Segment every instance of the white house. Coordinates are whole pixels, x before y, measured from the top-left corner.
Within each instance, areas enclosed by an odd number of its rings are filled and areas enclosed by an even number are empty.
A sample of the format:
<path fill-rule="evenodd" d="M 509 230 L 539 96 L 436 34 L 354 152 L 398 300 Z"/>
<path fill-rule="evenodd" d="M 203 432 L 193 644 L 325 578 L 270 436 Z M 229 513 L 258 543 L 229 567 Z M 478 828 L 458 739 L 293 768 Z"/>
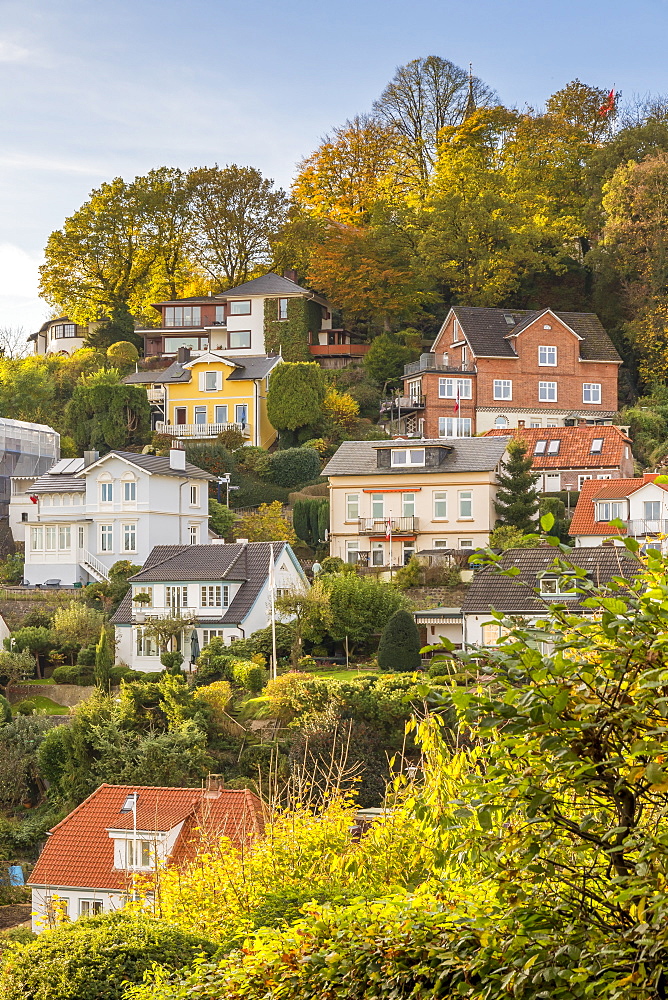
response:
<path fill-rule="evenodd" d="M 198 546 L 208 544 L 208 483 L 212 478 L 208 473 L 187 462 L 183 449 L 173 448 L 167 457 L 113 451 L 101 458 L 91 451 L 82 459 L 64 459 L 35 481 L 31 489 L 32 500 L 25 522 L 25 581 L 31 585 L 54 581 L 67 585 L 108 579 L 108 570 L 121 558 L 142 565 L 156 545 L 173 544 Z M 24 505 L 24 498 L 16 499 Z"/>
<path fill-rule="evenodd" d="M 668 487 L 655 482 L 658 473 L 646 473 L 641 477 L 626 479 L 617 479 L 606 482 L 591 480 L 583 483 L 582 488 L 569 530 L 575 541 L 576 546 L 600 546 L 607 537 L 618 536 L 620 540 L 625 536 L 634 537 L 649 546 L 666 549 L 666 542 L 658 536 L 668 535 Z M 622 529 L 609 523 L 617 520 L 624 522 Z"/>
<path fill-rule="evenodd" d="M 533 548 L 509 550 L 502 553 L 500 567 L 490 566 L 477 571 L 462 603 L 462 639 L 464 647 L 487 646 L 493 645 L 508 631 L 505 626 L 491 617 L 492 612 L 500 612 L 507 618 L 521 620 L 529 624 L 545 616 L 551 604 L 566 604 L 570 613 L 593 614 L 592 609 L 583 607 L 581 602 L 591 595 L 579 581 L 577 570 L 584 571 L 585 577 L 596 587 L 606 586 L 615 577 L 631 578 L 640 569 L 637 560 L 624 549 L 614 546 L 578 548 L 562 558 L 570 567 L 565 573 L 554 566 L 558 552 L 550 546 L 545 545 Z M 518 570 L 517 575 L 502 575 L 512 568 Z"/>
<path fill-rule="evenodd" d="M 234 638 L 244 638 L 270 624 L 270 566 L 273 555 L 276 594 L 308 587 L 308 582 L 290 545 L 284 542 L 238 542 L 233 544 L 159 546 L 153 549 L 140 573 L 131 578 L 131 588 L 112 619 L 116 627 L 116 657 L 138 671 L 159 671 L 163 669 L 158 648 L 153 640 L 145 636 L 143 626 L 148 617 L 163 617 L 179 613 L 188 621 L 177 643 L 187 665 L 197 657 L 197 648 L 204 648 L 214 637 L 222 637 L 227 644 Z M 146 595 L 146 601 L 134 600 L 139 594 Z"/>
<path fill-rule="evenodd" d="M 48 833 L 46 844 L 28 881 L 32 889 L 33 931 L 39 932 L 56 923 L 59 914 L 71 920 L 113 911 L 124 906 L 139 879 L 144 880 L 162 866 L 186 864 L 195 855 L 198 846 L 209 837 L 227 836 L 235 847 L 240 848 L 261 835 L 264 829 L 264 814 L 261 800 L 248 790 L 226 790 L 214 779 L 209 779 L 206 788 L 184 788 L 102 785 Z"/>

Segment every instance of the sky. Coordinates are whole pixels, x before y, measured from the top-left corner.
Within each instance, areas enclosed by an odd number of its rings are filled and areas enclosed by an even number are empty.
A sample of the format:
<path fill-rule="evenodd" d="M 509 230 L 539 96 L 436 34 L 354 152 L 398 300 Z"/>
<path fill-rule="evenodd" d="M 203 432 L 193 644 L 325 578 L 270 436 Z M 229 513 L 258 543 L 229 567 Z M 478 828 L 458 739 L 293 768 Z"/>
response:
<path fill-rule="evenodd" d="M 0 0 L 0 327 L 24 327 L 29 334 L 49 315 L 49 306 L 38 298 L 38 268 L 48 235 L 84 202 L 91 189 L 118 175 L 127 179 L 162 165 L 182 167 L 234 163 L 254 166 L 288 188 L 297 162 L 315 148 L 328 129 L 369 108 L 399 66 L 419 56 L 440 55 L 466 68 L 471 61 L 474 73 L 495 88 L 505 105 L 541 107 L 549 95 L 576 77 L 589 84 L 622 91 L 625 97 L 668 92 L 664 42 L 668 33 L 668 5 L 662 0 L 637 0 L 632 6 L 617 0 L 596 4 L 571 0 L 291 0 L 79 0 Z"/>

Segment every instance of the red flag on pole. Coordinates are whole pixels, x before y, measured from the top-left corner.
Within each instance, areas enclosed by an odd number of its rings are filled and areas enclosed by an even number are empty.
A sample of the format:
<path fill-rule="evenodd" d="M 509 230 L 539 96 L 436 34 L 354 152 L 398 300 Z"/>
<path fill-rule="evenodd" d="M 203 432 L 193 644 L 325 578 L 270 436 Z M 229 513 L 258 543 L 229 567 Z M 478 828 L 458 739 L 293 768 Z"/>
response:
<path fill-rule="evenodd" d="M 391 540 L 392 534 L 392 523 L 391 518 L 388 517 L 386 527 L 386 540 Z"/>
<path fill-rule="evenodd" d="M 39 497 L 35 495 L 30 495 L 30 497 L 29 497 L 33 504 L 37 504 L 39 501 Z"/>
<path fill-rule="evenodd" d="M 457 414 L 459 410 L 460 406 L 460 389 L 458 383 L 457 390 L 454 408 L 454 413 Z"/>
<path fill-rule="evenodd" d="M 602 116 L 607 116 L 610 112 L 614 110 L 615 104 L 615 89 L 613 88 L 609 93 L 607 98 L 599 110 L 599 114 Z"/>

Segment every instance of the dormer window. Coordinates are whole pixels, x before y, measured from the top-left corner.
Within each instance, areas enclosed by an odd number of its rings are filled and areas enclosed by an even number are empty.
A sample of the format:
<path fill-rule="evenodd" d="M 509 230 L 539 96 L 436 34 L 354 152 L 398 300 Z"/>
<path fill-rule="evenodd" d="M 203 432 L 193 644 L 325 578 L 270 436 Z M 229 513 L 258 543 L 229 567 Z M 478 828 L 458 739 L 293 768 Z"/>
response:
<path fill-rule="evenodd" d="M 599 438 L 595 438 L 592 442 L 591 447 L 591 454 L 601 454 L 603 449 L 603 439 Z"/>
<path fill-rule="evenodd" d="M 425 466 L 425 448 L 418 449 L 393 449 L 391 453 L 391 463 L 392 467 Z"/>
<path fill-rule="evenodd" d="M 556 346 L 539 346 L 538 351 L 539 355 L 538 362 L 539 366 L 557 366 L 557 350 Z"/>
<path fill-rule="evenodd" d="M 597 510 L 596 519 L 599 522 L 608 522 L 614 520 L 623 518 L 625 504 L 621 501 L 614 501 L 612 502 L 599 502 L 596 506 Z"/>
<path fill-rule="evenodd" d="M 151 868 L 151 844 L 147 841 L 130 839 L 126 841 L 126 862 L 125 867 L 128 869 Z"/>
<path fill-rule="evenodd" d="M 564 575 L 550 574 L 542 575 L 539 579 L 539 589 L 541 596 L 545 596 L 552 597 L 556 596 L 567 597 L 573 597 L 577 596 L 576 589 L 576 580 L 571 572 Z"/>
<path fill-rule="evenodd" d="M 556 456 L 559 454 L 560 446 L 560 439 L 556 439 L 549 441 L 547 452 L 548 456 Z"/>
<path fill-rule="evenodd" d="M 534 455 L 540 455 L 540 456 L 544 455 L 546 450 L 547 444 L 547 440 L 538 440 L 535 444 L 534 451 Z"/>

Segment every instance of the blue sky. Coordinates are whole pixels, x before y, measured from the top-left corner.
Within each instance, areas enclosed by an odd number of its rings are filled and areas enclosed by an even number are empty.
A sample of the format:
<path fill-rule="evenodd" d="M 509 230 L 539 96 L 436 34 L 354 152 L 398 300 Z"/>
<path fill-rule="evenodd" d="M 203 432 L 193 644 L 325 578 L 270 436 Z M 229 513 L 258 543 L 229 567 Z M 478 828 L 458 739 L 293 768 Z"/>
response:
<path fill-rule="evenodd" d="M 321 0 L 320 4 L 303 0 L 161 0 L 23 0 L 0 5 L 0 326 L 24 326 L 29 333 L 47 315 L 48 307 L 37 298 L 37 268 L 48 234 L 84 201 L 90 189 L 112 176 L 131 177 L 158 165 L 251 164 L 287 187 L 297 161 L 312 150 L 329 127 L 368 109 L 400 63 L 434 53 L 473 69 L 509 104 L 540 106 L 550 94 L 575 77 L 604 88 L 615 86 L 626 95 L 668 92 L 664 53 L 668 27 L 668 6 L 659 0 L 640 0 L 631 6 L 616 0 L 604 3 L 478 0 Z"/>

